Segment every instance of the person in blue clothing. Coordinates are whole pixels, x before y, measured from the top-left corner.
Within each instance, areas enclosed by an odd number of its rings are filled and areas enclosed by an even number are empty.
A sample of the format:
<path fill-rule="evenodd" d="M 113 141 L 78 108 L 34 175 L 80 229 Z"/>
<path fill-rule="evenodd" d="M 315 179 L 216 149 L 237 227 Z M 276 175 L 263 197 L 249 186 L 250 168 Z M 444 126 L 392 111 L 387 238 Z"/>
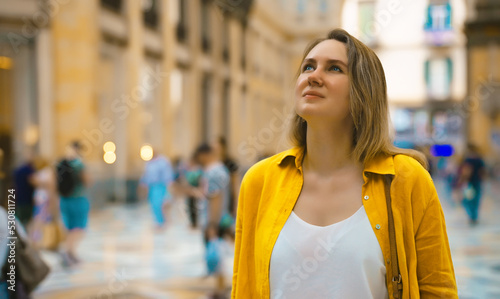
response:
<path fill-rule="evenodd" d="M 166 220 L 165 216 L 168 212 L 171 202 L 171 195 L 169 191 L 169 185 L 174 181 L 174 171 L 168 158 L 153 151 L 153 158 L 149 161 L 146 164 L 144 173 L 140 180 L 140 187 L 147 190 L 147 197 L 151 207 L 157 229 L 161 230 L 165 228 Z"/>
<path fill-rule="evenodd" d="M 21 165 L 15 169 L 13 174 L 14 182 L 14 187 L 16 191 L 16 213 L 18 218 L 23 225 L 27 226 L 33 215 L 34 201 L 34 196 L 35 186 L 33 180 L 33 176 L 35 173 L 35 169 L 33 163 L 33 159 L 30 157 Z"/>
<path fill-rule="evenodd" d="M 197 149 L 195 153 L 196 159 L 203 169 L 203 174 L 201 186 L 197 188 L 192 187 L 190 195 L 207 200 L 207 208 L 204 212 L 202 224 L 206 249 L 205 257 L 208 274 L 216 277 L 217 285 L 215 293 L 212 294 L 212 298 L 223 298 L 224 294 L 224 277 L 222 273 L 222 254 L 221 250 L 222 242 L 222 238 L 226 234 L 232 223 L 229 211 L 230 189 L 230 175 L 228 170 L 220 159 L 216 150 L 210 144 L 202 144 Z"/>
<path fill-rule="evenodd" d="M 197 158 L 194 154 L 189 161 L 184 173 L 183 177 L 185 181 L 189 186 L 196 188 L 200 186 L 203 176 L 203 171 L 200 166 L 197 162 Z M 191 226 L 194 229 L 198 227 L 198 218 L 200 203 L 196 197 L 188 195 L 186 201 L 187 201 L 188 213 Z"/>
<path fill-rule="evenodd" d="M 482 183 L 486 174 L 484 161 L 481 156 L 477 147 L 472 144 L 467 144 L 467 152 L 464 160 L 459 169 L 459 183 L 463 191 L 463 198 L 462 203 L 469 218 L 470 225 L 476 225 L 478 221 L 480 202 L 482 194 Z"/>
<path fill-rule="evenodd" d="M 87 187 L 89 184 L 89 179 L 83 162 L 80 156 L 81 144 L 77 141 L 73 141 L 66 149 L 66 156 L 56 165 L 57 183 L 57 187 L 60 198 L 60 211 L 63 222 L 68 232 L 63 247 L 63 263 L 68 266 L 81 262 L 76 253 L 77 246 L 83 238 L 88 221 L 88 216 L 90 209 L 90 204 L 87 193 Z"/>

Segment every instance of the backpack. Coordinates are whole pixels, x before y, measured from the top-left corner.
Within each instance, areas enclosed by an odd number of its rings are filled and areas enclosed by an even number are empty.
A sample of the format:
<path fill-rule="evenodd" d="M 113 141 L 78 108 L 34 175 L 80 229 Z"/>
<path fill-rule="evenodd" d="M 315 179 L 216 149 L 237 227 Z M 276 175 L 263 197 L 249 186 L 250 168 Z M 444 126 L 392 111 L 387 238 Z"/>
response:
<path fill-rule="evenodd" d="M 69 160 L 64 159 L 56 166 L 57 178 L 57 188 L 61 196 L 65 197 L 70 196 L 73 191 L 78 183 L 78 175 L 76 170 L 71 165 Z"/>

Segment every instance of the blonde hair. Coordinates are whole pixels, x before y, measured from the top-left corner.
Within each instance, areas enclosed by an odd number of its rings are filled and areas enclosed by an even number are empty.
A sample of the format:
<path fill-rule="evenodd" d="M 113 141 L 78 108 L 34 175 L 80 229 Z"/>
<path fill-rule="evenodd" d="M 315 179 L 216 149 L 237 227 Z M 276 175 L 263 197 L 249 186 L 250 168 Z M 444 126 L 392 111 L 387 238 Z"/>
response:
<path fill-rule="evenodd" d="M 334 29 L 328 33 L 326 38 L 316 39 L 306 47 L 302 60 L 303 61 L 311 50 L 322 41 L 329 40 L 336 40 L 345 44 L 348 58 L 348 73 L 350 85 L 350 111 L 353 122 L 353 142 L 354 148 L 352 155 L 356 160 L 365 164 L 378 155 L 382 153 L 390 155 L 403 154 L 413 157 L 427 168 L 427 160 L 423 154 L 415 150 L 397 148 L 392 143 L 389 131 L 389 119 L 387 93 L 387 89 L 384 71 L 381 63 L 374 51 L 342 29 Z M 296 112 L 291 124 L 290 138 L 295 145 L 306 148 L 307 124 Z M 296 78 L 301 74 L 299 69 Z"/>

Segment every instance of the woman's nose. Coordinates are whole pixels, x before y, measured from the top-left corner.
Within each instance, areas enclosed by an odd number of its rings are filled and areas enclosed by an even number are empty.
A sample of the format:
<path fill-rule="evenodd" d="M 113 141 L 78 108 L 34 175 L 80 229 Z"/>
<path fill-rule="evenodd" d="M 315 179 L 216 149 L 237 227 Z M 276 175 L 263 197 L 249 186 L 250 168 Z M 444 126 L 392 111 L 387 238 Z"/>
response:
<path fill-rule="evenodd" d="M 320 86 L 323 84 L 322 77 L 320 73 L 320 71 L 318 68 L 313 71 L 313 72 L 309 74 L 308 78 L 308 82 L 310 86 L 311 86 L 315 85 Z"/>

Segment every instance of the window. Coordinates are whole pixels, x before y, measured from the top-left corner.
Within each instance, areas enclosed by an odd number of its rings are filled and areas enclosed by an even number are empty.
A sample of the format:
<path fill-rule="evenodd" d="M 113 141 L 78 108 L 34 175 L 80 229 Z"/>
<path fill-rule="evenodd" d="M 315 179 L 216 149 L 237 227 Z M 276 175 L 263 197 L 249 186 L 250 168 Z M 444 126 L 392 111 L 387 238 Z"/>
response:
<path fill-rule="evenodd" d="M 247 50 L 246 48 L 247 44 L 248 32 L 245 26 L 243 29 L 243 34 L 241 34 L 241 58 L 240 56 L 241 62 L 241 68 L 244 70 L 246 68 L 246 64 Z"/>
<path fill-rule="evenodd" d="M 122 8 L 122 1 L 120 0 L 101 0 L 101 5 L 106 8 L 107 8 L 116 12 L 121 12 Z"/>
<path fill-rule="evenodd" d="M 374 45 L 376 41 L 375 33 L 380 29 L 375 26 L 379 26 L 375 19 L 375 1 L 360 1 L 359 4 L 358 15 L 359 13 L 358 19 L 358 23 L 361 41 L 370 46 Z"/>
<path fill-rule="evenodd" d="M 222 123 L 221 121 L 222 128 L 221 132 L 226 138 L 230 136 L 230 111 L 230 81 L 225 79 L 223 87 L 222 108 L 221 115 L 222 113 Z"/>
<path fill-rule="evenodd" d="M 212 132 L 212 112 L 211 114 L 212 109 L 210 93 L 211 93 L 211 86 L 212 82 L 209 74 L 204 74 L 202 79 L 201 94 L 201 111 L 200 109 L 201 117 L 201 136 L 203 142 L 208 142 Z"/>
<path fill-rule="evenodd" d="M 158 1 L 156 0 L 143 0 L 142 2 L 143 14 L 144 24 L 154 29 L 157 29 L 158 25 Z"/>
<path fill-rule="evenodd" d="M 428 5 L 427 12 L 426 22 L 424 27 L 426 31 L 444 31 L 452 29 L 451 20 L 451 6 L 448 0 L 444 3 L 436 4 L 432 4 Z"/>
<path fill-rule="evenodd" d="M 325 15 L 327 14 L 328 10 L 328 4 L 326 0 L 320 0 L 319 3 L 319 10 L 320 14 Z"/>
<path fill-rule="evenodd" d="M 176 36 L 177 34 L 177 40 L 180 42 L 185 42 L 187 39 L 187 8 L 186 10 L 187 1 L 183 0 L 179 1 L 179 22 L 177 25 Z"/>
<path fill-rule="evenodd" d="M 304 0 L 298 0 L 296 4 L 296 16 L 298 21 L 303 21 L 305 12 L 306 12 L 306 1 Z"/>
<path fill-rule="evenodd" d="M 325 20 L 328 16 L 328 2 L 325 0 L 319 0 L 318 3 L 318 15 L 321 20 Z"/>
<path fill-rule="evenodd" d="M 427 88 L 427 93 L 430 99 L 435 100 L 445 100 L 449 99 L 450 95 L 450 90 L 452 78 L 452 60 L 449 58 L 439 58 L 437 59 L 430 59 L 425 62 L 425 77 Z"/>
<path fill-rule="evenodd" d="M 209 1 L 207 0 L 201 0 L 201 37 L 202 38 L 201 43 L 202 48 L 204 52 L 209 52 L 211 47 L 210 42 L 210 18 Z"/>
<path fill-rule="evenodd" d="M 222 55 L 223 61 L 228 62 L 229 60 L 229 29 L 228 18 L 226 17 L 224 17 L 222 24 L 222 34 L 221 39 L 222 37 Z"/>

